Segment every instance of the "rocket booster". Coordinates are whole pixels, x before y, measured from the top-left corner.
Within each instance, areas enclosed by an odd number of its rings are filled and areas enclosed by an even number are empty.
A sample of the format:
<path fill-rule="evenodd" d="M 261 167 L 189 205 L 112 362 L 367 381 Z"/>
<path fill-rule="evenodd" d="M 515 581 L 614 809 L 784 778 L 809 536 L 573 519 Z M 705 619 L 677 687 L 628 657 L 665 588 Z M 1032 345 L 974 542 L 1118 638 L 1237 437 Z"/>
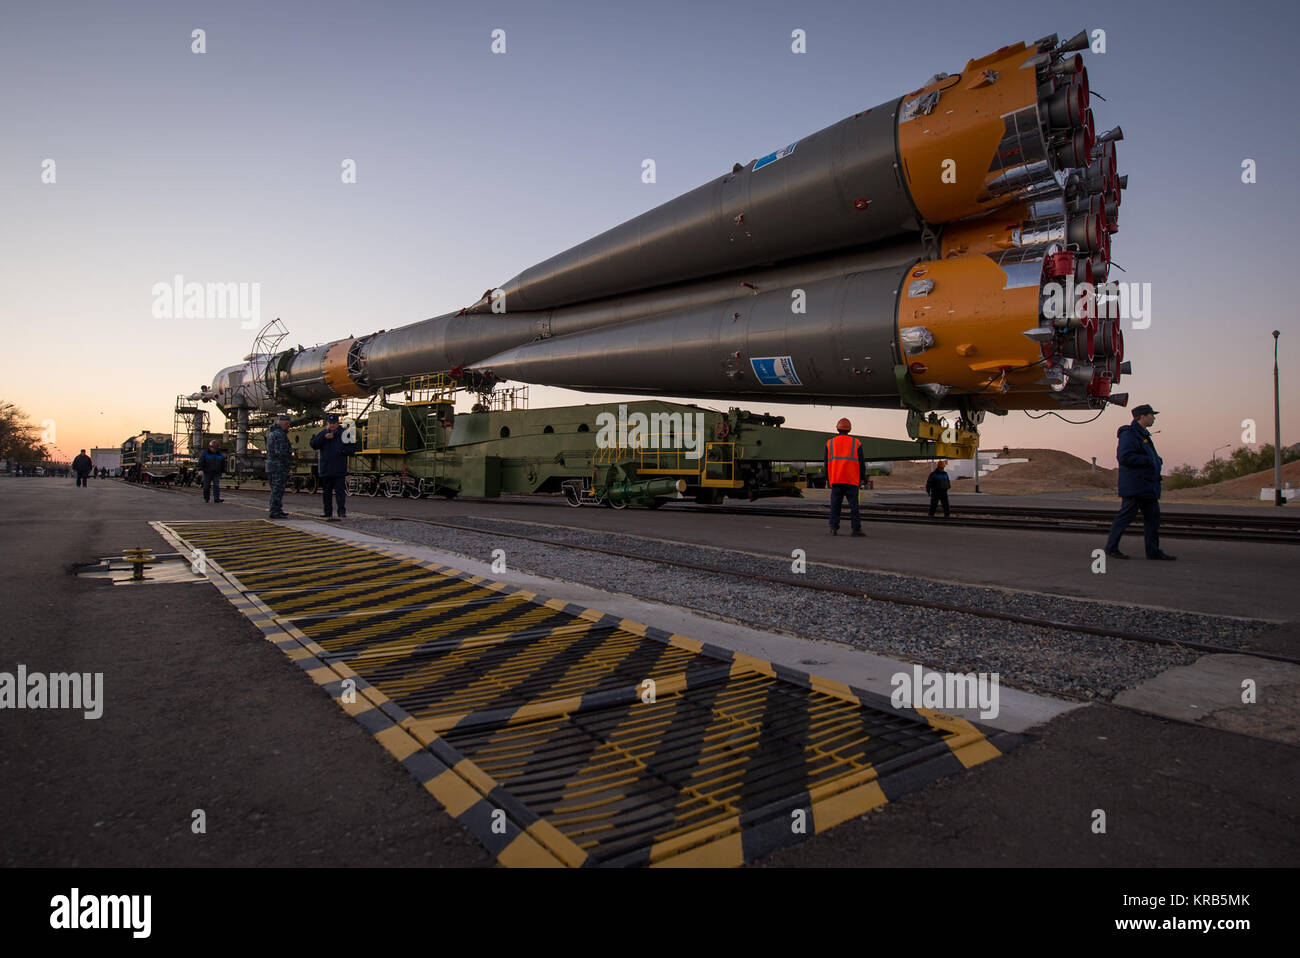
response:
<path fill-rule="evenodd" d="M 257 357 L 225 370 L 198 396 L 236 407 L 320 406 L 340 396 L 363 396 L 423 374 L 469 369 L 493 378 L 587 390 L 736 399 L 961 409 L 968 419 L 979 411 L 1086 407 L 1127 400 L 1110 389 L 1126 368 L 1117 322 L 1099 322 L 1090 288 L 1107 277 L 1123 182 L 1114 154 L 1121 130 L 1096 135 L 1080 34 L 1062 44 L 1054 35 L 1032 44 L 1016 43 L 969 63 L 956 75 L 940 74 L 916 89 L 802 138 L 519 273 L 466 308 L 404 327 L 302 350 Z M 1063 314 L 1052 309 L 1054 286 L 1082 292 Z"/>
<path fill-rule="evenodd" d="M 924 86 L 812 134 L 534 266 L 484 296 L 470 311 L 487 313 L 501 299 L 509 312 L 545 309 L 923 231 L 923 226 L 976 216 L 1056 188 L 1054 170 L 1086 165 L 1092 142 L 1092 120 L 1087 108 L 1087 74 L 1077 57 L 1061 61 L 1019 43 L 969 63 L 959 76 L 940 74 Z M 1077 71 L 1058 84 L 1050 72 L 1059 61 Z"/>

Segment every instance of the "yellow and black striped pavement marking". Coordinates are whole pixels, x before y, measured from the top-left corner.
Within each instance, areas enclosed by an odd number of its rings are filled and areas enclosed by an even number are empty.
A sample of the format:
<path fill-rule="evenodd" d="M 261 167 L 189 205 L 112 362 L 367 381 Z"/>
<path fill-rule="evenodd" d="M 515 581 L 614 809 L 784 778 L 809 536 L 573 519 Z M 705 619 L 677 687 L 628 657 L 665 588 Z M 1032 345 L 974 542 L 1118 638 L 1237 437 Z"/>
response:
<path fill-rule="evenodd" d="M 204 552 L 209 577 L 227 598 L 368 730 L 456 818 L 468 826 L 503 865 L 738 865 L 883 805 L 926 783 L 994 758 L 1021 740 L 933 710 L 894 708 L 886 697 L 739 653 L 379 547 L 257 520 L 153 524 L 178 550 Z"/>

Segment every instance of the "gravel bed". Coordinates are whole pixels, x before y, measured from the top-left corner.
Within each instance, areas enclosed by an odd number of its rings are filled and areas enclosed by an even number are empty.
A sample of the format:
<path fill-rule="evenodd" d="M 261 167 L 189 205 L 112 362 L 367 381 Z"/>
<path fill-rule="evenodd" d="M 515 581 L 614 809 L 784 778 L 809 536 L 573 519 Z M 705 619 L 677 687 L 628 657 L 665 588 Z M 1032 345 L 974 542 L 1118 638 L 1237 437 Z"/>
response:
<path fill-rule="evenodd" d="M 349 527 L 489 562 L 492 549 L 504 548 L 510 569 L 563 579 L 697 611 L 707 616 L 822 640 L 839 642 L 950 672 L 997 672 L 1003 684 L 1075 698 L 1106 699 L 1169 668 L 1194 662 L 1201 653 L 897 604 L 768 583 L 745 584 L 735 576 L 669 567 L 650 560 L 661 558 L 792 579 L 789 560 L 771 559 L 689 544 L 664 543 L 633 536 L 461 516 L 454 524 L 484 530 L 472 533 L 403 519 L 349 519 Z M 882 594 L 937 601 L 1233 647 L 1267 627 L 1265 622 L 1113 605 L 1085 600 L 1043 596 L 810 564 L 804 576 L 811 582 L 848 586 Z M 645 559 L 624 559 L 565 547 L 565 543 L 634 552 Z M 504 537 L 505 531 L 556 541 L 553 546 Z M 816 672 L 815 648 L 803 664 Z"/>

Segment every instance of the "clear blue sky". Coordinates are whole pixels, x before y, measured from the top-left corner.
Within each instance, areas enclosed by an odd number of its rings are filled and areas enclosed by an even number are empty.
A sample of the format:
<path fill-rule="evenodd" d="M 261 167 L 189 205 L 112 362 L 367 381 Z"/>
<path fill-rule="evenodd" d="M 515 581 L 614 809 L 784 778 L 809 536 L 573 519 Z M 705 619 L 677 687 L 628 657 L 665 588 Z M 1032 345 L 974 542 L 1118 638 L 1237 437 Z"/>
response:
<path fill-rule="evenodd" d="M 1120 169 L 1130 175 L 1113 252 L 1129 278 L 1153 283 L 1152 327 L 1125 333 L 1135 373 L 1120 387 L 1161 410 L 1159 443 L 1168 463 L 1206 461 L 1216 446 L 1240 441 L 1242 419 L 1257 419 L 1261 441 L 1272 439 L 1271 329 L 1283 330 L 1285 442 L 1295 441 L 1299 410 L 1299 328 L 1292 296 L 1300 150 L 1296 98 L 1282 71 L 1293 62 L 1297 4 L 1005 3 L 695 3 L 14 3 L 0 13 L 0 313 L 8 336 L 0 368 L 0 396 L 57 423 L 60 449 L 114 444 L 141 428 L 169 430 L 173 396 L 195 389 L 249 350 L 252 335 L 235 320 L 154 319 L 151 287 L 180 273 L 193 282 L 260 282 L 264 317 L 281 316 L 302 345 L 405 324 L 464 305 L 519 270 L 771 150 L 1011 42 L 1102 27 L 1108 52 L 1087 55 L 1099 130 L 1121 122 Z M 1113 410 L 1092 426 L 1014 415 L 986 423 L 984 444 L 1054 446 L 1109 463 L 1124 411 Z M 792 424 L 824 429 L 845 411 L 860 431 L 900 438 L 904 414 L 790 406 Z M 533 405 L 592 401 L 590 396 L 533 388 Z M 1241 183 L 1242 159 L 1258 161 L 1258 183 Z M 657 161 L 657 184 L 640 182 L 644 158 Z M 491 54 L 491 31 L 506 30 L 507 53 Z M 207 53 L 191 53 L 193 29 L 206 30 Z M 807 33 L 807 54 L 790 52 L 795 28 Z M 345 158 L 358 164 L 355 185 L 339 179 Z M 57 183 L 40 182 L 45 159 L 56 160 Z"/>

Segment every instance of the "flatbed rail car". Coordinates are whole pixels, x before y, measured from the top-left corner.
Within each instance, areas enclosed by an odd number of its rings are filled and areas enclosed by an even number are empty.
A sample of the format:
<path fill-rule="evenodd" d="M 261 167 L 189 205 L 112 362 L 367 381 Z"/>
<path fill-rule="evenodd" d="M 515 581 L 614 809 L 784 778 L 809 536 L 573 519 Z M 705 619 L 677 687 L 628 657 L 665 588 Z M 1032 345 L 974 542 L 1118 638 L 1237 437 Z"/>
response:
<path fill-rule="evenodd" d="M 452 402 L 440 399 L 372 408 L 365 417 L 344 424 L 352 427 L 357 451 L 349 460 L 348 490 L 352 495 L 494 498 L 502 494 L 563 494 L 572 505 L 599 504 L 620 508 L 631 502 L 653 507 L 668 499 L 691 498 L 701 503 L 800 495 L 799 476 L 818 475 L 829 433 L 783 427 L 784 418 L 733 408 L 724 413 L 690 404 L 645 401 L 532 409 L 485 409 L 456 415 Z M 913 459 L 955 454 L 952 447 L 932 441 L 862 438 L 867 460 Z M 296 454 L 289 488 L 309 492 L 317 489 L 316 456 L 309 439 L 323 427 L 313 424 L 291 428 L 290 439 Z"/>

